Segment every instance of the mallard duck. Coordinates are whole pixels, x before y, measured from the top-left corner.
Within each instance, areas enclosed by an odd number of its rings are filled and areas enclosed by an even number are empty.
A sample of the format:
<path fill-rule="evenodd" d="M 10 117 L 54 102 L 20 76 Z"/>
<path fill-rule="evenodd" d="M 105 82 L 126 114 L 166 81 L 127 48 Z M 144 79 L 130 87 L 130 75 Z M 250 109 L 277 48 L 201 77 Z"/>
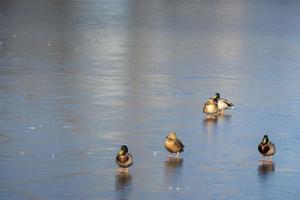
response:
<path fill-rule="evenodd" d="M 226 99 L 220 98 L 220 94 L 218 93 L 216 93 L 213 99 L 217 102 L 218 107 L 218 111 L 220 114 L 224 114 L 224 111 L 227 109 L 232 109 L 234 105 Z"/>
<path fill-rule="evenodd" d="M 206 114 L 208 115 L 206 116 L 212 117 L 214 118 L 218 112 L 218 108 L 217 101 L 211 98 L 206 102 L 205 103 L 203 108 L 203 112 Z"/>
<path fill-rule="evenodd" d="M 270 160 L 272 160 L 272 156 L 274 155 L 276 151 L 275 146 L 270 140 L 269 142 L 269 139 L 267 135 L 264 135 L 261 142 L 260 142 L 258 146 L 258 150 L 263 157 L 263 159 L 266 157 L 270 157 Z"/>
<path fill-rule="evenodd" d="M 128 168 L 133 164 L 133 159 L 132 155 L 128 153 L 128 149 L 126 145 L 122 145 L 120 149 L 118 154 L 117 155 L 115 160 L 117 164 L 119 167 L 119 172 L 128 172 Z"/>
<path fill-rule="evenodd" d="M 166 149 L 170 152 L 170 158 L 172 155 L 172 153 L 177 153 L 177 158 L 179 157 L 179 153 L 183 152 L 184 150 L 184 146 L 181 141 L 177 138 L 177 136 L 175 132 L 171 132 L 171 134 L 170 132 L 166 138 L 164 145 Z"/>

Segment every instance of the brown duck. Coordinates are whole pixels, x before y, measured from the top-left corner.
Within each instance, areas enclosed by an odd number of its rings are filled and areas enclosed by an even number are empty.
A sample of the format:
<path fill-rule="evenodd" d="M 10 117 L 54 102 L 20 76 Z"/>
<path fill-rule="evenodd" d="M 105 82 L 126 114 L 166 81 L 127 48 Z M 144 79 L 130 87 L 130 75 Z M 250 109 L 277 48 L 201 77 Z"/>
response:
<path fill-rule="evenodd" d="M 128 172 L 128 168 L 133 164 L 133 159 L 132 155 L 128 153 L 128 149 L 126 145 L 122 145 L 120 149 L 118 154 L 117 155 L 115 160 L 117 164 L 119 167 L 119 172 Z"/>
<path fill-rule="evenodd" d="M 276 149 L 274 144 L 270 141 L 269 140 L 268 136 L 266 135 L 264 135 L 261 142 L 260 142 L 258 146 L 258 150 L 263 157 L 263 158 L 268 157 L 270 157 L 272 161 L 272 157 L 276 152 Z"/>
<path fill-rule="evenodd" d="M 206 117 L 210 117 L 215 118 L 218 113 L 218 105 L 217 100 L 211 98 L 206 102 L 205 103 L 203 108 L 203 112 L 208 116 Z"/>
<path fill-rule="evenodd" d="M 175 132 L 171 132 L 171 134 L 170 132 L 166 138 L 164 145 L 164 146 L 170 153 L 170 158 L 172 155 L 172 153 L 176 153 L 177 154 L 177 158 L 179 157 L 179 153 L 183 152 L 184 150 L 184 146 L 181 141 L 177 138 L 177 136 Z"/>

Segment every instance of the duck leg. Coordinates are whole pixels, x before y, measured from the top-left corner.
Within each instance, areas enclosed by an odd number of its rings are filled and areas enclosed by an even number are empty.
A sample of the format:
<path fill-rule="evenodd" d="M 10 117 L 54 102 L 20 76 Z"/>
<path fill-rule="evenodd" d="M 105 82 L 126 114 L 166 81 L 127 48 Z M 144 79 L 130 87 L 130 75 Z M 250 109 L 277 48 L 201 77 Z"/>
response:
<path fill-rule="evenodd" d="M 177 152 L 177 156 L 175 157 L 179 158 L 179 152 Z"/>
<path fill-rule="evenodd" d="M 118 172 L 121 173 L 128 173 L 128 168 L 119 167 Z"/>

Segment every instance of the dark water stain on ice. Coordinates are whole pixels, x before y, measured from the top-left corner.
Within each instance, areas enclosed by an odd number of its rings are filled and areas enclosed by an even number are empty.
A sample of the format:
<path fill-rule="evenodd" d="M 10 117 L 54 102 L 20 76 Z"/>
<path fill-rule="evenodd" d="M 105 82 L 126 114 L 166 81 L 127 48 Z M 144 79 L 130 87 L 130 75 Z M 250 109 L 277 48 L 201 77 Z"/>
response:
<path fill-rule="evenodd" d="M 293 0 L 227 0 L 151 0 L 121 0 L 71 0 L 67 1 L 53 0 L 0 0 L 0 199 L 145 199 L 273 199 L 295 199 L 300 193 L 299 147 L 300 143 L 298 115 L 300 111 L 300 45 L 300 2 Z M 217 92 L 234 103 L 235 108 L 216 119 L 206 119 L 202 111 L 203 102 Z M 165 135 L 174 130 L 185 145 L 181 162 L 168 161 L 168 152 L 163 147 Z M 277 149 L 273 165 L 260 166 L 257 146 L 264 134 L 268 134 Z M 114 159 L 122 143 L 126 144 L 135 159 L 128 175 L 119 175 Z"/>

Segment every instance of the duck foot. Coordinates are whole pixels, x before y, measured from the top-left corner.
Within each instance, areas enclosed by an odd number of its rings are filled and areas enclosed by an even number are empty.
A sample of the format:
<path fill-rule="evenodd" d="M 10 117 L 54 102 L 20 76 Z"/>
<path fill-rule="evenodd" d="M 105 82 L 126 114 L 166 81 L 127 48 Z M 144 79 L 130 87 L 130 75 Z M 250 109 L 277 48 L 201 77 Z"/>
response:
<path fill-rule="evenodd" d="M 216 120 L 217 118 L 217 116 L 215 115 L 207 115 L 206 118 L 208 120 Z"/>
<path fill-rule="evenodd" d="M 224 110 L 219 110 L 218 113 L 220 115 L 224 115 Z"/>
<path fill-rule="evenodd" d="M 259 161 L 259 162 L 264 163 L 272 163 L 273 161 L 272 160 L 272 156 L 268 157 L 262 157 Z"/>

